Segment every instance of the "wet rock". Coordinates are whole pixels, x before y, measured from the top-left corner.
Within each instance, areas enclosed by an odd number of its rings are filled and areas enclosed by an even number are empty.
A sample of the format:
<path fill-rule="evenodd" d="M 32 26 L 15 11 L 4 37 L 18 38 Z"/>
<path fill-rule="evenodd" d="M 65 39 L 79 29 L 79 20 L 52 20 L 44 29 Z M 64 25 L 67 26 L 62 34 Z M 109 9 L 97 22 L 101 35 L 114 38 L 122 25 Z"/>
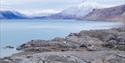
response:
<path fill-rule="evenodd" d="M 11 49 L 15 48 L 12 46 L 5 46 L 5 48 Z"/>

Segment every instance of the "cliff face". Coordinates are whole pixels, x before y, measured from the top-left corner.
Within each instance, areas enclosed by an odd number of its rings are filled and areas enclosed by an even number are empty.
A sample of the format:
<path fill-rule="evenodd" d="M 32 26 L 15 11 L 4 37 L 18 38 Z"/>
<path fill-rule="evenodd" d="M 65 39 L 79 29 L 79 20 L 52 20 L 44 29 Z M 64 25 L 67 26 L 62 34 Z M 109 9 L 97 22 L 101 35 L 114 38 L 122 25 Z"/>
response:
<path fill-rule="evenodd" d="M 91 20 L 100 20 L 113 21 L 125 21 L 125 5 L 123 5 L 119 6 L 110 8 L 99 9 L 95 9 L 87 15 L 84 17 L 80 19 Z"/>

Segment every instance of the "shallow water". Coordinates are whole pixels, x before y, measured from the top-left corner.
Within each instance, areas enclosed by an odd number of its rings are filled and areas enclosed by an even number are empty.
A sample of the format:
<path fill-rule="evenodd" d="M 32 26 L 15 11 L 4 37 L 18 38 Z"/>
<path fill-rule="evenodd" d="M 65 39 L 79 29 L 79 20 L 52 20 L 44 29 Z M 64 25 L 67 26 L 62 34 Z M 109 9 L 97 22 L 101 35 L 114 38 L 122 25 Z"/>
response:
<path fill-rule="evenodd" d="M 18 52 L 14 49 L 5 49 L 4 47 L 9 45 L 12 46 L 16 47 L 20 45 L 21 45 L 21 44 L 34 39 L 34 40 L 37 39 L 51 39 L 55 37 L 63 37 L 67 35 L 72 32 L 79 32 L 81 30 L 99 29 L 108 29 L 113 27 L 117 27 L 122 24 L 118 22 L 106 22 L 102 21 L 102 22 L 97 21 L 99 22 L 91 21 L 85 21 L 69 20 L 41 20 L 36 19 L 32 20 L 0 20 L 0 51 L 1 49 L 0 53 L 0 57 L 3 57 L 8 56 L 12 54 Z"/>

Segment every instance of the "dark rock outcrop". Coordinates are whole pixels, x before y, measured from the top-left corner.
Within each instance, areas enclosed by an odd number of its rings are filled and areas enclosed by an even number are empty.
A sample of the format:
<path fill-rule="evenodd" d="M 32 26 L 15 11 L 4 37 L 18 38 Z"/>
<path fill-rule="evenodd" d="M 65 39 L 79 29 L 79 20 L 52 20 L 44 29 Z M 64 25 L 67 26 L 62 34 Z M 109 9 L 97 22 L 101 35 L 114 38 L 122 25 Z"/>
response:
<path fill-rule="evenodd" d="M 107 30 L 97 30 L 85 31 L 81 31 L 80 34 L 85 34 L 91 37 L 97 38 L 103 42 L 104 43 L 106 44 L 103 44 L 104 46 L 114 48 L 121 50 L 125 50 L 125 28 L 123 27 L 122 28 Z"/>
<path fill-rule="evenodd" d="M 12 46 L 5 46 L 5 50 L 6 48 L 10 49 L 14 49 L 14 47 Z"/>

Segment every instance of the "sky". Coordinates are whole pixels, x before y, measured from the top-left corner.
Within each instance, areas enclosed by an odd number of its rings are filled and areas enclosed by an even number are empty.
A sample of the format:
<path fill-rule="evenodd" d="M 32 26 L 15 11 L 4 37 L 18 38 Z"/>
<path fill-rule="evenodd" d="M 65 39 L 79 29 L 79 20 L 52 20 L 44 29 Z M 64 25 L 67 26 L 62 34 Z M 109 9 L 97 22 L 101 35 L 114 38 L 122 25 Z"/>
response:
<path fill-rule="evenodd" d="M 59 12 L 64 9 L 74 6 L 79 5 L 84 2 L 87 2 L 86 5 L 90 5 L 90 4 L 102 6 L 115 6 L 123 4 L 125 4 L 125 0 L 0 0 L 0 10 L 15 10 L 26 13 L 30 13 L 31 14 L 36 12 L 37 13 L 42 13 L 40 12 L 47 13 L 54 13 Z"/>

